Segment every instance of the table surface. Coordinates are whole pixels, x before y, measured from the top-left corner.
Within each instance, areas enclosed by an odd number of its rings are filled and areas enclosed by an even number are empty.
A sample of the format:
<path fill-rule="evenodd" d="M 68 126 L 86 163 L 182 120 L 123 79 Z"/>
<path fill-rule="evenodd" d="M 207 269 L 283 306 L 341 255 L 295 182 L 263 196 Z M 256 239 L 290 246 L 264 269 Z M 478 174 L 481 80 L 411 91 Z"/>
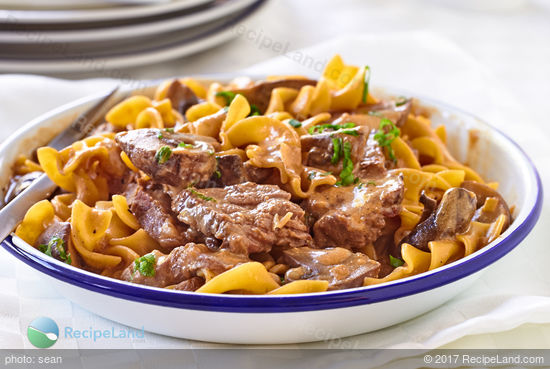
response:
<path fill-rule="evenodd" d="M 446 1 L 424 0 L 411 1 L 389 0 L 271 0 L 264 8 L 261 15 L 247 25 L 261 34 L 264 39 L 281 42 L 290 50 L 305 47 L 344 33 L 369 33 L 396 31 L 428 30 L 448 38 L 458 45 L 491 72 L 504 86 L 508 86 L 519 104 L 529 113 L 530 118 L 536 120 L 538 128 L 550 135 L 550 103 L 550 67 L 550 0 L 530 1 L 526 0 Z M 97 77 L 142 79 L 210 72 L 231 72 L 279 55 L 274 48 L 263 47 L 253 40 L 242 36 L 215 49 L 189 57 L 164 63 L 121 71 L 99 71 L 59 76 L 65 78 L 75 79 Z M 550 341 L 550 324 L 528 324 L 507 332 L 464 337 L 444 347 L 449 348 L 548 348 Z"/>

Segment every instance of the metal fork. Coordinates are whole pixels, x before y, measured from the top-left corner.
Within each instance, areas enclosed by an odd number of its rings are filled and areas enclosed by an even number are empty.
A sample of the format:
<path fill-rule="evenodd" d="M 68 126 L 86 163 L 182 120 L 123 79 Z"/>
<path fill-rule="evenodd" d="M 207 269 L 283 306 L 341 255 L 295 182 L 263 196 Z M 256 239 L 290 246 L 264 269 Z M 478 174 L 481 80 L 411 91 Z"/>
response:
<path fill-rule="evenodd" d="M 48 178 L 46 174 L 42 174 L 33 179 L 28 177 L 25 184 L 21 183 L 17 192 L 14 191 L 6 200 L 7 204 L 0 210 L 0 241 L 3 241 L 12 231 L 18 223 L 22 220 L 30 205 L 50 196 L 56 190 L 57 186 Z M 97 125 L 107 108 L 108 103 L 120 88 L 116 87 L 108 93 L 99 95 L 100 100 L 89 109 L 83 113 L 66 129 L 52 140 L 47 146 L 60 150 L 85 137 Z"/>

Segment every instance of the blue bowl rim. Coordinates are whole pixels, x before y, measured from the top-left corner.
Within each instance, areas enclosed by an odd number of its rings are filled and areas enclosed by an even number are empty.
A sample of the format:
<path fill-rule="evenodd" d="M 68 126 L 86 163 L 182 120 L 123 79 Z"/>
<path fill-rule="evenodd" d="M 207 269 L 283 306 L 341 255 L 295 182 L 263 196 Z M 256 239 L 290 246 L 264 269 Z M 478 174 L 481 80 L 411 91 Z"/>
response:
<path fill-rule="evenodd" d="M 476 273 L 503 257 L 518 245 L 532 230 L 541 214 L 543 199 L 543 190 L 539 173 L 531 160 L 521 147 L 508 136 L 498 129 L 469 113 L 432 99 L 420 97 L 421 101 L 435 104 L 455 111 L 475 119 L 487 126 L 515 147 L 529 165 L 529 169 L 536 179 L 536 198 L 532 207 L 522 223 L 516 226 L 508 235 L 493 242 L 490 248 L 485 248 L 473 254 L 466 260 L 459 260 L 440 269 L 389 283 L 377 285 L 323 293 L 275 296 L 219 295 L 176 291 L 134 284 L 102 276 L 75 268 L 50 258 L 46 258 L 36 249 L 27 250 L 15 244 L 11 234 L 2 242 L 2 246 L 11 254 L 31 267 L 53 278 L 83 289 L 135 302 L 182 309 L 237 313 L 276 313 L 312 311 L 343 308 L 376 303 L 400 298 L 438 288 Z"/>

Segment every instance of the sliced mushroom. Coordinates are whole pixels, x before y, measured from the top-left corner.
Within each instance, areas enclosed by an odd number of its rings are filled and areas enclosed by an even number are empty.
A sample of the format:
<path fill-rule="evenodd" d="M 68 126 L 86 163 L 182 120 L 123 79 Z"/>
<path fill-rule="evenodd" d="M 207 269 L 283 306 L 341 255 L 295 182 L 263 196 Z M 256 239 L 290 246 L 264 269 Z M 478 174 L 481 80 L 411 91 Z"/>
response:
<path fill-rule="evenodd" d="M 507 219 L 506 223 L 504 225 L 503 230 L 505 230 L 509 225 L 512 218 L 511 213 L 507 204 L 501 195 L 496 191 L 490 187 L 484 184 L 472 181 L 464 181 L 460 186 L 476 194 L 477 200 L 477 211 L 473 218 L 473 220 L 485 223 L 492 223 L 502 214 L 506 215 Z M 488 198 L 493 198 L 497 200 L 497 205 L 493 208 L 489 210 L 489 209 L 483 207 Z"/>
<path fill-rule="evenodd" d="M 424 208 L 419 223 L 421 223 L 425 221 L 435 210 L 437 206 L 437 202 L 436 200 L 429 197 L 423 192 L 422 193 L 419 200 L 424 206 Z"/>
<path fill-rule="evenodd" d="M 176 79 L 170 85 L 166 91 L 166 98 L 170 99 L 173 108 L 180 112 L 181 114 L 185 114 L 186 110 L 195 104 L 199 103 L 199 99 L 192 90 L 192 89 L 187 86 Z"/>
<path fill-rule="evenodd" d="M 455 235 L 466 231 L 476 211 L 476 194 L 463 188 L 452 188 L 446 191 L 437 209 L 424 221 L 418 224 L 400 243 L 407 243 L 412 245 L 423 251 L 429 251 L 428 245 L 429 241 L 448 239 L 454 238 Z"/>
<path fill-rule="evenodd" d="M 285 274 L 285 281 L 289 282 L 306 279 L 315 280 L 327 280 L 329 284 L 328 290 L 333 290 L 357 287 L 361 286 L 365 277 L 377 277 L 380 269 L 380 263 L 371 259 L 366 255 L 360 252 L 354 253 L 350 250 L 338 247 L 334 248 L 316 249 L 305 247 L 295 247 L 283 251 L 285 260 L 291 268 Z"/>
<path fill-rule="evenodd" d="M 4 198 L 4 204 L 0 204 L 0 207 L 8 203 L 16 197 L 21 193 L 44 173 L 39 171 L 34 171 L 21 176 L 15 177 L 11 180 L 9 187 Z"/>
<path fill-rule="evenodd" d="M 273 89 L 281 87 L 293 88 L 294 89 L 299 89 L 307 85 L 315 85 L 318 81 L 307 79 L 281 79 L 283 80 L 266 81 L 262 81 L 246 88 L 230 90 L 233 92 L 241 94 L 245 96 L 250 104 L 255 105 L 262 113 L 267 109 Z"/>

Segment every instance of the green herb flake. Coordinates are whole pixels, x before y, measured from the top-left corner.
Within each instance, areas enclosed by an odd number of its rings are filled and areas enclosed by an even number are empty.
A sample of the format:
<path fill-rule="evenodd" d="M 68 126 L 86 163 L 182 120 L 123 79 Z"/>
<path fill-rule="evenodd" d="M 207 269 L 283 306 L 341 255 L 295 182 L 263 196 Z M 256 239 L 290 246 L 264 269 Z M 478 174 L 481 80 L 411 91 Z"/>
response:
<path fill-rule="evenodd" d="M 163 134 L 159 132 L 157 136 L 158 139 L 162 139 L 165 137 L 162 135 Z"/>
<path fill-rule="evenodd" d="M 356 183 L 356 179 L 352 174 L 354 167 L 353 162 L 351 158 L 351 150 L 352 148 L 351 143 L 346 141 L 343 145 L 343 168 L 340 174 L 340 181 L 338 181 L 338 185 L 345 186 L 352 185 L 350 184 Z"/>
<path fill-rule="evenodd" d="M 374 136 L 374 139 L 378 142 L 381 147 L 386 148 L 388 155 L 391 160 L 395 162 L 396 158 L 393 150 L 391 144 L 400 134 L 400 130 L 395 126 L 393 122 L 386 118 L 383 118 L 380 122 L 379 129 Z"/>
<path fill-rule="evenodd" d="M 213 198 L 205 195 L 192 188 L 189 188 L 189 189 L 192 194 L 205 201 L 211 201 L 216 202 L 216 199 Z"/>
<path fill-rule="evenodd" d="M 406 104 L 409 100 L 409 99 L 403 96 L 400 96 L 395 102 L 395 106 L 398 107 Z"/>
<path fill-rule="evenodd" d="M 349 130 L 344 130 L 340 132 L 343 134 L 345 134 L 353 136 L 358 136 L 359 134 L 360 133 L 356 130 L 351 130 L 351 129 Z"/>
<path fill-rule="evenodd" d="M 300 128 L 302 125 L 303 124 L 299 121 L 295 119 L 291 119 L 287 122 L 293 127 L 296 128 Z"/>
<path fill-rule="evenodd" d="M 54 236 L 47 245 L 43 244 L 39 245 L 38 247 L 40 251 L 49 256 L 52 257 L 52 248 L 56 247 L 55 248 L 58 252 L 60 260 L 70 265 L 72 264 L 72 261 L 70 253 L 67 253 L 65 247 L 65 242 L 60 237 Z"/>
<path fill-rule="evenodd" d="M 217 169 L 214 173 L 215 175 L 218 179 L 221 178 L 221 173 L 219 169 Z"/>
<path fill-rule="evenodd" d="M 352 122 L 346 122 L 348 123 L 338 124 L 326 124 L 314 126 L 309 128 L 308 131 L 310 134 L 321 133 L 325 131 L 330 129 L 336 131 L 336 130 L 353 128 L 356 127 L 356 124 Z"/>
<path fill-rule="evenodd" d="M 404 263 L 404 261 L 402 259 L 393 257 L 392 255 L 389 255 L 390 262 L 391 263 L 389 264 L 395 268 L 402 266 Z"/>
<path fill-rule="evenodd" d="M 369 90 L 369 85 L 370 81 L 371 71 L 369 66 L 365 66 L 364 89 L 363 87 L 362 103 L 367 103 L 368 94 Z"/>
<path fill-rule="evenodd" d="M 334 165 L 338 163 L 340 159 L 341 155 L 342 147 L 342 138 L 332 138 L 333 150 L 333 155 L 331 159 L 331 163 Z"/>
<path fill-rule="evenodd" d="M 183 143 L 179 143 L 178 146 L 179 148 L 183 148 L 190 149 L 194 148 L 194 145 L 185 143 L 186 142 L 181 142 Z"/>
<path fill-rule="evenodd" d="M 226 101 L 226 105 L 230 105 L 232 101 L 233 101 L 237 94 L 235 92 L 229 91 L 220 91 L 215 94 L 216 97 L 221 97 L 225 99 Z"/>
<path fill-rule="evenodd" d="M 164 130 L 167 132 L 172 133 L 174 133 L 174 128 L 165 128 Z"/>
<path fill-rule="evenodd" d="M 167 162 L 171 156 L 172 152 L 171 148 L 168 146 L 163 146 L 156 152 L 155 157 L 156 162 L 160 164 L 163 164 Z"/>
<path fill-rule="evenodd" d="M 261 115 L 261 113 L 259 109 L 256 105 L 252 104 L 250 106 L 251 111 L 249 115 L 250 116 L 257 116 Z"/>
<path fill-rule="evenodd" d="M 147 277 L 151 277 L 155 276 L 156 258 L 154 254 L 150 253 L 139 258 L 134 261 L 134 269 L 140 272 L 140 274 Z"/>

